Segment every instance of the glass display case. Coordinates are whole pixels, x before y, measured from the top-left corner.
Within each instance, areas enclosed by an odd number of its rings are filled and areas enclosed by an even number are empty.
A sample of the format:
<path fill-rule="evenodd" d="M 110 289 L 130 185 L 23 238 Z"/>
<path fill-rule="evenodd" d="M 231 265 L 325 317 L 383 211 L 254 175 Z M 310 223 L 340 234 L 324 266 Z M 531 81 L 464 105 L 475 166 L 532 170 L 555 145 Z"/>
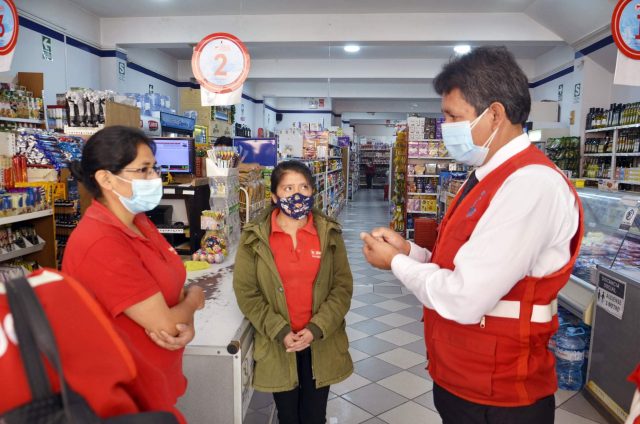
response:
<path fill-rule="evenodd" d="M 572 278 L 584 283 L 593 284 L 591 276 L 593 269 L 598 265 L 621 272 L 633 279 L 640 281 L 640 216 L 636 216 L 634 221 L 629 231 L 620 229 L 625 213 L 631 208 L 638 208 L 640 204 L 640 193 L 636 194 L 632 193 L 604 192 L 594 189 L 577 189 L 583 205 L 585 229 L 580 254 L 574 267 Z"/>

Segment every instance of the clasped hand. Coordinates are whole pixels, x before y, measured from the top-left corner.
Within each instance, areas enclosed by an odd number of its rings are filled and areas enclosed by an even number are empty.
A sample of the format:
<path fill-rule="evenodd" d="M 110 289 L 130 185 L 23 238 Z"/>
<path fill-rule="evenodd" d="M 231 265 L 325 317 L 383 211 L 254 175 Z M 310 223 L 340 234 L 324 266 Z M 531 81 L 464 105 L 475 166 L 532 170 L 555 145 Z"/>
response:
<path fill-rule="evenodd" d="M 298 352 L 303 350 L 309 347 L 314 338 L 313 333 L 309 330 L 305 328 L 298 332 L 297 333 L 291 332 L 286 335 L 283 342 L 287 352 Z"/>

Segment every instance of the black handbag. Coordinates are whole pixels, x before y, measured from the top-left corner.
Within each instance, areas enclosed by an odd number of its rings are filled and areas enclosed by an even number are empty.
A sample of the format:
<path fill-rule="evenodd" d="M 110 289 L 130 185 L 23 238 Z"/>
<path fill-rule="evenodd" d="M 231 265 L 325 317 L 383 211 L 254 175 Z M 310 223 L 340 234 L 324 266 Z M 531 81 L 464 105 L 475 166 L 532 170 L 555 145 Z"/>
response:
<path fill-rule="evenodd" d="M 0 416 L 0 424 L 174 424 L 178 423 L 177 417 L 168 412 L 149 412 L 124 415 L 103 420 L 97 416 L 83 397 L 71 389 L 64 379 L 60 358 L 53 333 L 43 309 L 34 291 L 26 278 L 22 277 L 5 283 L 9 307 L 13 316 L 13 320 L 23 364 L 32 395 L 32 401 L 6 412 Z M 47 375 L 41 353 L 45 356 L 59 378 L 60 392 L 54 393 Z"/>

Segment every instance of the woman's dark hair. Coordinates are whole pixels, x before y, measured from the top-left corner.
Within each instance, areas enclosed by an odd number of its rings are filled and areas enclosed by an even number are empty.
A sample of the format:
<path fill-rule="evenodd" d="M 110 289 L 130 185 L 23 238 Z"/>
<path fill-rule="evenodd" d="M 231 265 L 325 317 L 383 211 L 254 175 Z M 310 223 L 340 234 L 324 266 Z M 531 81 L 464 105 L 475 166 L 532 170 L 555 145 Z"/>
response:
<path fill-rule="evenodd" d="M 309 167 L 307 167 L 304 163 L 293 160 L 288 161 L 284 161 L 278 164 L 274 169 L 271 176 L 271 193 L 276 194 L 278 186 L 282 178 L 285 174 L 289 172 L 293 172 L 301 174 L 305 177 L 310 186 L 314 187 L 314 182 L 313 175 Z"/>
<path fill-rule="evenodd" d="M 83 149 L 81 161 L 74 161 L 69 164 L 70 171 L 77 180 L 83 183 L 87 190 L 96 198 L 101 196 L 101 190 L 95 179 L 95 173 L 100 170 L 106 170 L 115 174 L 119 172 L 136 158 L 138 146 L 145 143 L 155 155 L 156 148 L 155 143 L 148 138 L 142 131 L 134 128 L 122 126 L 111 126 L 99 131 L 89 138 Z"/>
<path fill-rule="evenodd" d="M 480 47 L 463 56 L 457 57 L 444 66 L 441 72 L 436 77 L 433 83 L 435 90 L 439 95 L 448 94 L 456 88 L 460 90 L 463 97 L 468 103 L 474 107 L 477 115 L 481 114 L 492 102 L 499 102 L 504 106 L 507 116 L 511 123 L 524 125 L 530 112 L 531 102 L 528 79 L 506 47 L 501 47 Z"/>
<path fill-rule="evenodd" d="M 233 147 L 233 139 L 229 137 L 225 136 L 220 136 L 222 137 L 218 137 L 214 143 L 214 147 L 221 146 Z"/>

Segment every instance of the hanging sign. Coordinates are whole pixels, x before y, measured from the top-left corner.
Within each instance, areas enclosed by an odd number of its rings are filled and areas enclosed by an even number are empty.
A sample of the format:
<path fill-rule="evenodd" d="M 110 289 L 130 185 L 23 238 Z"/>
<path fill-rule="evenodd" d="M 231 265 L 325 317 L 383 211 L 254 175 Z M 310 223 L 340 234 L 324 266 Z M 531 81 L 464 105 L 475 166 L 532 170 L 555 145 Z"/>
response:
<path fill-rule="evenodd" d="M 245 45 L 236 37 L 227 33 L 213 33 L 202 39 L 194 49 L 192 60 L 192 70 L 196 79 L 201 84 L 202 100 L 203 106 L 240 104 L 243 84 L 248 75 L 250 67 L 250 57 Z"/>
<path fill-rule="evenodd" d="M 19 30 L 19 20 L 17 10 L 12 0 L 0 0 L 0 72 L 8 71 L 10 69 L 15 47 L 17 43 Z"/>
<path fill-rule="evenodd" d="M 631 59 L 640 60 L 640 0 L 619 0 L 614 10 L 611 21 L 611 29 L 614 40 L 620 52 Z"/>

